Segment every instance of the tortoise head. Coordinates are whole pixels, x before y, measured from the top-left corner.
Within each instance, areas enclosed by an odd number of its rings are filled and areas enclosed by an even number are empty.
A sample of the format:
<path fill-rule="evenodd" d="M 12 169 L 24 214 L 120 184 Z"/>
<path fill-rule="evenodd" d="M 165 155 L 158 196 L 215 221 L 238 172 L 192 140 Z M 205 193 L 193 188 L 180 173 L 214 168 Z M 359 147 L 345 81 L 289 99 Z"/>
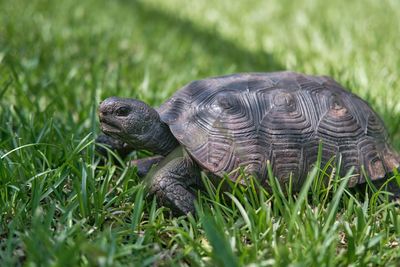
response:
<path fill-rule="evenodd" d="M 152 129 L 154 124 L 160 121 L 157 111 L 143 102 L 138 100 L 125 98 L 111 97 L 101 102 L 98 110 L 101 129 L 105 134 L 140 148 L 153 134 Z"/>

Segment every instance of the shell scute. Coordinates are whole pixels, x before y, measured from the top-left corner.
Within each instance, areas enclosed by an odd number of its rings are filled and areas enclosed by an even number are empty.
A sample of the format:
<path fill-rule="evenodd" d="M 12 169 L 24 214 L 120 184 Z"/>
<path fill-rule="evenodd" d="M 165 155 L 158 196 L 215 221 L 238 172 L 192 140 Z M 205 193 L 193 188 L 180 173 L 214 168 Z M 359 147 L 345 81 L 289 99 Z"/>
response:
<path fill-rule="evenodd" d="M 274 173 L 282 183 L 286 183 L 290 175 L 296 179 L 295 187 L 298 189 L 317 158 L 318 146 L 322 143 L 322 164 L 326 164 L 334 158 L 342 157 L 342 173 L 354 166 L 356 173 L 350 180 L 350 186 L 365 182 L 361 170 L 363 166 L 371 179 L 380 179 L 389 171 L 400 166 L 400 156 L 390 147 L 384 125 L 374 111 L 362 100 L 344 89 L 331 78 L 325 77 L 309 76 L 292 72 L 277 72 L 275 73 L 246 73 L 205 79 L 190 83 L 176 93 L 158 109 L 161 119 L 169 125 L 172 132 L 193 158 L 203 168 L 219 176 L 229 172 L 234 181 L 238 176 L 231 173 L 242 167 L 245 171 L 264 179 L 266 175 L 266 165 L 268 161 L 272 164 Z"/>

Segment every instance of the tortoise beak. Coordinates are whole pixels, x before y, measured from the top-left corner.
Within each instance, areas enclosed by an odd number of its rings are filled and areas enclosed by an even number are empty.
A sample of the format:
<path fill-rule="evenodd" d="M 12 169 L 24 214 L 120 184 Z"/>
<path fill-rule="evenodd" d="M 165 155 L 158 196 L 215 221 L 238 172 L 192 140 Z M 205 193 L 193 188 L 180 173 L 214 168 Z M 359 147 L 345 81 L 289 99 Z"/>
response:
<path fill-rule="evenodd" d="M 107 135 L 117 135 L 121 133 L 121 130 L 119 126 L 115 124 L 110 123 L 105 121 L 101 121 L 100 127 L 102 132 L 106 134 Z"/>
<path fill-rule="evenodd" d="M 106 134 L 119 133 L 121 132 L 121 127 L 118 122 L 114 117 L 109 115 L 110 113 L 99 110 L 99 115 L 100 127 L 102 131 Z"/>

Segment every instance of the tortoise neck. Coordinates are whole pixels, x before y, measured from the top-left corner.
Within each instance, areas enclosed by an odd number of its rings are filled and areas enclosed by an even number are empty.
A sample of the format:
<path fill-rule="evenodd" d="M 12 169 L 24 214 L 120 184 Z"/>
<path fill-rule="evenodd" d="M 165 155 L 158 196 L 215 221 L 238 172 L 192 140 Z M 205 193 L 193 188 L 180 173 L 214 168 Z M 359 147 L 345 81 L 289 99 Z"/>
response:
<path fill-rule="evenodd" d="M 178 142 L 171 132 L 169 126 L 165 123 L 160 120 L 155 122 L 151 132 L 151 136 L 148 136 L 147 140 L 143 144 L 143 148 L 152 152 L 158 155 L 166 156 L 176 148 L 179 144 Z"/>

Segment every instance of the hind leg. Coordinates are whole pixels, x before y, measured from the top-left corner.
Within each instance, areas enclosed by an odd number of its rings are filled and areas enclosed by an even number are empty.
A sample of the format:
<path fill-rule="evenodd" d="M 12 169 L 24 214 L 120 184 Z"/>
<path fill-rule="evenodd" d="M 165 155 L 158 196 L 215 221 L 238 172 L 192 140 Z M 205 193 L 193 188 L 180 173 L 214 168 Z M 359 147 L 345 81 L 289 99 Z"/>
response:
<path fill-rule="evenodd" d="M 396 180 L 397 179 L 392 179 L 387 183 L 385 187 L 382 186 L 384 186 L 387 180 L 385 179 L 380 179 L 382 180 L 377 180 L 372 182 L 373 184 L 378 190 L 383 187 L 384 191 L 386 191 L 392 194 L 389 198 L 391 200 L 395 200 L 400 199 L 400 187 Z"/>

